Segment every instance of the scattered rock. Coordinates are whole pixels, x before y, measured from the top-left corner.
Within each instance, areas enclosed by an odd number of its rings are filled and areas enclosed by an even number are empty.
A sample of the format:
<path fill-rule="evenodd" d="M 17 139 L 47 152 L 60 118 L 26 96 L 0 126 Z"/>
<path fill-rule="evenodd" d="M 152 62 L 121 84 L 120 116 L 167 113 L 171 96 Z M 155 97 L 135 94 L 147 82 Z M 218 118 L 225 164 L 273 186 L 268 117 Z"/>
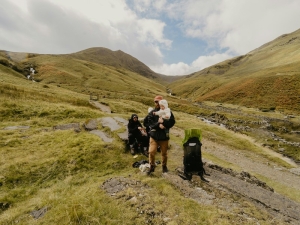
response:
<path fill-rule="evenodd" d="M 29 126 L 8 126 L 10 127 L 5 127 L 4 130 L 11 130 L 24 129 L 28 129 L 31 127 Z"/>
<path fill-rule="evenodd" d="M 89 120 L 85 123 L 83 125 L 86 131 L 87 130 L 89 131 L 96 130 L 98 125 L 97 123 L 97 120 L 93 119 L 91 120 Z"/>
<path fill-rule="evenodd" d="M 129 121 L 125 119 L 120 117 L 113 117 L 115 120 L 121 123 L 125 126 L 127 126 L 128 122 Z"/>
<path fill-rule="evenodd" d="M 292 172 L 294 174 L 299 175 L 300 177 L 300 167 L 296 168 L 293 168 L 288 171 Z"/>
<path fill-rule="evenodd" d="M 103 131 L 97 130 L 93 130 L 89 132 L 93 134 L 94 134 L 100 137 L 104 142 L 108 142 L 109 143 L 113 142 L 114 139 L 107 136 Z"/>
<path fill-rule="evenodd" d="M 40 209 L 32 212 L 30 214 L 36 219 L 38 219 L 44 216 L 44 214 L 48 211 L 48 207 L 44 207 Z"/>
<path fill-rule="evenodd" d="M 138 200 L 135 196 L 131 198 L 128 200 L 131 204 L 135 205 L 133 204 L 137 204 Z"/>
<path fill-rule="evenodd" d="M 108 127 L 112 130 L 110 131 L 114 131 L 120 129 L 121 127 L 113 118 L 109 117 L 103 117 L 102 119 L 101 117 L 101 122 L 103 127 Z"/>
<path fill-rule="evenodd" d="M 126 131 L 122 133 L 118 133 L 119 138 L 124 141 L 128 140 L 128 131 Z"/>
<path fill-rule="evenodd" d="M 115 177 L 117 178 L 112 178 L 105 181 L 101 186 L 101 188 L 105 190 L 109 195 L 113 196 L 118 193 L 130 187 L 136 190 L 139 190 L 139 192 L 144 189 L 150 188 L 148 186 L 139 181 L 122 177 Z"/>

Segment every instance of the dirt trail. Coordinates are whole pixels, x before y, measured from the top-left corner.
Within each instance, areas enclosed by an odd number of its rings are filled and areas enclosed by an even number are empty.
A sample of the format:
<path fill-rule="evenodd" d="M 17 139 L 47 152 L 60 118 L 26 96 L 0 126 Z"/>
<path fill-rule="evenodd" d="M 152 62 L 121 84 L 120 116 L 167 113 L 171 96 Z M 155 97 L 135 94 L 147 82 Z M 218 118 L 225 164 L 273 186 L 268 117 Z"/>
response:
<path fill-rule="evenodd" d="M 221 160 L 225 161 L 234 165 L 239 168 L 239 172 L 218 166 L 214 162 L 210 162 L 204 158 L 206 172 L 211 176 L 206 176 L 207 182 L 200 180 L 199 176 L 193 175 L 191 180 L 184 180 L 179 176 L 183 169 L 182 161 L 183 153 L 183 148 L 170 140 L 171 147 L 169 152 L 170 158 L 179 167 L 163 176 L 186 196 L 202 204 L 210 205 L 212 204 L 227 211 L 234 213 L 242 222 L 249 221 L 253 222 L 257 221 L 254 215 L 250 215 L 243 210 L 243 206 L 241 202 L 251 202 L 263 211 L 268 213 L 273 220 L 274 224 L 290 224 L 295 225 L 300 224 L 300 203 L 294 201 L 273 191 L 273 188 L 255 177 L 262 176 L 277 183 L 300 191 L 300 175 L 278 165 L 274 162 L 269 161 L 268 159 L 248 151 L 239 150 L 230 148 L 207 139 L 203 137 L 202 142 L 202 152 L 210 154 Z M 297 165 L 279 154 L 275 154 L 268 149 L 264 148 L 265 153 L 282 159 L 299 169 Z M 171 134 L 184 139 L 184 131 L 177 127 L 173 127 L 170 131 Z M 256 143 L 251 138 L 237 133 L 233 133 L 239 138 L 244 138 Z M 155 171 L 154 176 L 158 176 L 161 172 Z M 126 182 L 122 185 L 122 190 L 126 188 Z M 237 197 L 244 200 L 240 201 L 236 201 Z M 110 192 L 110 185 L 107 191 Z"/>
<path fill-rule="evenodd" d="M 256 154 L 249 152 L 237 151 L 210 141 L 203 138 L 203 151 L 211 154 L 215 156 L 220 159 L 238 166 L 244 171 L 246 171 L 252 174 L 258 174 L 285 185 L 289 187 L 292 187 L 300 191 L 300 176 L 290 172 L 288 169 L 278 166 L 275 162 L 270 162 L 266 159 L 256 155 Z"/>
<path fill-rule="evenodd" d="M 111 113 L 111 111 L 110 107 L 100 103 L 96 101 L 90 101 L 90 104 L 94 105 L 94 106 L 102 111 L 107 113 Z"/>
<path fill-rule="evenodd" d="M 270 149 L 266 147 L 261 146 L 260 144 L 256 142 L 254 138 L 248 136 L 243 134 L 237 133 L 231 132 L 233 131 L 227 131 L 233 133 L 238 137 L 243 139 L 247 139 L 248 140 L 260 148 L 267 154 L 271 156 L 273 156 L 281 159 L 289 164 L 294 167 L 298 167 L 298 165 L 291 159 L 287 157 L 283 156 L 283 155 L 273 151 Z"/>
<path fill-rule="evenodd" d="M 300 176 L 283 167 L 279 166 L 275 163 L 271 162 L 267 159 L 257 155 L 257 154 L 246 151 L 231 149 L 226 146 L 217 143 L 209 140 L 203 137 L 202 140 L 202 151 L 211 154 L 220 159 L 238 166 L 241 170 L 246 171 L 252 174 L 258 174 L 268 178 L 289 187 L 292 187 L 300 191 Z M 263 148 L 266 153 L 270 155 L 281 159 L 289 163 L 296 168 L 300 169 L 298 165 L 292 161 L 281 155 L 266 148 Z M 173 127 L 170 131 L 173 134 L 182 138 L 184 137 L 184 131 L 177 127 Z M 252 138 L 233 132 L 236 136 L 240 138 L 244 138 L 253 142 Z M 182 155 L 178 157 L 182 159 Z"/>
<path fill-rule="evenodd" d="M 179 182 L 176 173 L 172 173 L 165 177 L 185 194 L 196 200 L 200 198 L 202 203 L 217 205 L 224 208 L 229 211 L 243 206 L 236 206 L 237 203 L 226 197 L 218 198 L 219 192 L 232 193 L 246 199 L 271 215 L 278 220 L 288 224 L 300 224 L 300 203 L 294 201 L 275 192 L 270 191 L 269 186 L 263 187 L 261 186 L 264 182 L 259 181 L 256 176 L 262 176 L 287 187 L 293 188 L 300 191 L 300 176 L 283 167 L 279 166 L 275 163 L 271 162 L 267 159 L 251 152 L 233 149 L 209 140 L 203 137 L 202 142 L 202 152 L 211 154 L 217 158 L 232 164 L 240 168 L 241 173 L 224 168 L 220 169 L 215 169 L 219 167 L 209 166 L 214 164 L 214 162 L 210 162 L 204 158 L 206 172 L 211 175 L 206 177 L 208 183 L 201 181 L 198 176 L 194 176 L 190 182 L 196 186 L 192 191 L 184 182 Z M 182 164 L 183 147 L 171 141 L 170 157 Z M 184 132 L 180 128 L 174 127 L 169 131 L 179 137 L 184 137 Z M 202 188 L 200 194 L 195 195 L 195 188 Z M 281 155 L 269 153 L 273 156 L 283 158 Z M 243 135 L 236 134 L 240 138 L 248 138 Z M 202 194 L 204 190 L 207 194 Z M 241 174 L 247 174 L 242 177 Z M 297 166 L 295 163 L 290 164 Z M 180 167 L 178 170 L 183 170 Z"/>

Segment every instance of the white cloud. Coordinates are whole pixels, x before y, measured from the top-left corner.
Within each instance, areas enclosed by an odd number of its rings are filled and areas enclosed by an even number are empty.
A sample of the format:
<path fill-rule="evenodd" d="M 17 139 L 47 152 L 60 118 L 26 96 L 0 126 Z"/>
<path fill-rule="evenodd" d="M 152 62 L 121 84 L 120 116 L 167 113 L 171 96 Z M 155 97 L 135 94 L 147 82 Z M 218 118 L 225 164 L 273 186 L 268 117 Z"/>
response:
<path fill-rule="evenodd" d="M 151 0 L 133 0 L 134 5 L 133 3 L 134 9 L 138 12 L 144 12 L 148 10 L 151 5 Z"/>
<path fill-rule="evenodd" d="M 166 48 L 170 48 L 171 44 L 171 40 L 165 38 L 163 34 L 165 23 L 155 19 L 139 18 L 126 4 L 125 0 L 116 0 L 112 1 L 100 0 L 90 0 L 87 2 L 80 0 L 33 0 L 23 1 L 20 5 L 17 0 L 2 0 L 8 7 L 0 8 L 0 14 L 7 16 L 10 20 L 8 26 L 4 28 L 1 19 L 0 28 L 1 34 L 11 38 L 10 39 L 0 38 L 0 49 L 6 50 L 55 54 L 70 53 L 93 47 L 104 47 L 114 50 L 121 50 L 135 57 L 145 63 L 162 63 L 162 56 L 161 47 Z M 10 8 L 10 12 L 5 13 L 6 8 Z M 12 27 L 16 27 L 16 29 L 8 29 Z M 10 41 L 16 39 L 14 42 Z M 22 40 L 22 42 L 16 40 Z"/>
<path fill-rule="evenodd" d="M 140 13 L 150 13 L 148 14 L 156 15 L 157 11 L 159 12 L 164 10 L 164 8 L 168 5 L 172 3 L 168 3 L 168 0 L 130 0 L 133 2 L 133 6 L 134 10 L 135 10 Z"/>
<path fill-rule="evenodd" d="M 104 47 L 114 50 L 121 50 L 135 57 L 158 72 L 171 75 L 188 74 L 237 55 L 245 54 L 285 33 L 289 33 L 299 29 L 300 13 L 299 14 L 300 0 L 214 0 L 116 0 L 112 1 L 102 0 L 91 0 L 87 1 L 79 0 L 1 0 L 0 13 L 0 49 L 11 51 L 31 52 L 55 54 L 76 52 L 91 47 Z M 169 64 L 163 63 L 165 51 L 170 51 L 170 56 L 174 52 L 182 53 L 189 44 L 177 45 L 173 43 L 183 43 L 192 41 L 196 47 L 198 41 L 199 45 L 206 45 L 203 50 L 199 48 L 199 55 L 186 53 L 175 57 L 179 61 Z M 190 57 L 188 62 L 184 57 L 194 55 L 196 59 L 192 63 Z M 174 30 L 171 26 L 178 26 Z M 179 27 L 181 33 L 177 33 Z M 170 38 L 165 35 L 170 34 Z"/>
<path fill-rule="evenodd" d="M 238 55 L 245 54 L 285 33 L 289 33 L 299 29 L 300 13 L 299 14 L 300 1 L 296 0 L 250 0 L 240 0 L 236 1 L 228 0 L 196 1 L 192 0 L 179 0 L 167 4 L 163 10 L 171 18 L 177 20 L 183 34 L 189 37 L 198 39 L 206 42 L 207 48 L 213 51 L 219 51 L 219 53 L 200 56 L 193 62 L 190 65 L 180 62 L 176 64 L 166 65 L 155 67 L 155 71 L 162 73 L 175 75 L 180 73 L 185 74 L 193 72 Z M 227 53 L 221 53 L 226 50 Z"/>
<path fill-rule="evenodd" d="M 136 30 L 138 30 L 138 36 L 141 41 L 145 43 L 153 43 L 154 41 L 162 44 L 166 46 L 166 47 L 170 47 L 172 42 L 170 41 L 172 40 L 165 39 L 163 35 L 163 30 L 165 26 L 165 23 L 162 22 L 157 20 L 145 19 L 140 19 L 139 21 L 138 19 L 137 25 L 140 27 Z"/>
<path fill-rule="evenodd" d="M 167 0 L 153 0 L 153 6 L 156 10 L 161 11 L 167 4 Z"/>
<path fill-rule="evenodd" d="M 181 62 L 175 64 L 167 65 L 169 64 L 164 64 L 161 66 L 151 66 L 150 68 L 154 71 L 161 74 L 168 75 L 187 75 L 201 70 L 210 66 L 218 63 L 233 57 L 233 56 L 227 53 L 223 53 L 221 54 L 217 53 L 206 56 L 200 56 L 189 65 L 185 63 Z"/>
<path fill-rule="evenodd" d="M 233 57 L 232 55 L 225 53 L 220 53 L 222 54 L 217 53 L 215 54 L 214 54 L 206 56 L 202 56 L 198 57 L 195 61 L 192 62 L 191 67 L 196 71 L 198 71 L 210 66 L 216 64 L 225 60 Z"/>
<path fill-rule="evenodd" d="M 156 72 L 159 73 L 166 75 L 181 75 L 188 74 L 190 69 L 189 65 L 185 63 L 181 62 L 174 64 L 164 64 L 156 66 L 150 66 L 151 69 Z"/>
<path fill-rule="evenodd" d="M 296 0 L 242 0 L 218 0 L 206 1 L 180 0 L 170 5 L 165 10 L 169 16 L 179 21 L 183 33 L 190 37 L 204 40 L 213 46 L 221 48 L 227 48 L 232 52 L 236 54 L 244 54 L 285 33 L 289 33 L 299 28 L 300 15 L 299 11 L 300 5 L 300 1 Z"/>
<path fill-rule="evenodd" d="M 292 32 L 299 28 L 300 14 L 298 9 L 300 8 L 300 1 L 294 0 L 276 0 L 278 1 L 266 0 L 262 1 L 258 0 L 254 0 L 250 1 L 239 1 L 234 4 L 232 2 L 226 1 L 222 12 L 220 15 L 220 21 L 223 21 L 222 27 L 225 34 L 224 38 L 219 40 L 220 46 L 229 48 L 230 50 L 239 54 L 244 54 L 274 39 L 283 34 Z"/>

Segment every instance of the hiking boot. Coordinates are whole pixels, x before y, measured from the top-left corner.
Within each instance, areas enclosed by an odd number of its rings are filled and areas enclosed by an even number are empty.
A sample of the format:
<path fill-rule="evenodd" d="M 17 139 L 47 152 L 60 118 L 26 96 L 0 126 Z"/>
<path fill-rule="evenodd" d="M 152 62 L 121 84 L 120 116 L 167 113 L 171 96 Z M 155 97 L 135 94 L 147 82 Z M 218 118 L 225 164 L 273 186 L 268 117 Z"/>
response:
<path fill-rule="evenodd" d="M 150 168 L 148 172 L 147 171 L 147 175 L 151 175 L 152 172 L 153 174 L 155 167 L 156 166 L 150 165 Z"/>
<path fill-rule="evenodd" d="M 167 173 L 168 171 L 168 169 L 166 165 L 162 166 L 162 171 L 163 173 Z"/>

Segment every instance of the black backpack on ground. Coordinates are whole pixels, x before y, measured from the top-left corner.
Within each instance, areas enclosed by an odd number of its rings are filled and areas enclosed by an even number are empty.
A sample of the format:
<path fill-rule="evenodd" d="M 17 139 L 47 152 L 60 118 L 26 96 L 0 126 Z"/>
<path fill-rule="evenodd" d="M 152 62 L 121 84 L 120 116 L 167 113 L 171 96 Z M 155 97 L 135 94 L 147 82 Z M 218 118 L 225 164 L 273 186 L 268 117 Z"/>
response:
<path fill-rule="evenodd" d="M 184 171 L 185 176 L 189 179 L 192 175 L 193 173 L 197 173 L 201 178 L 201 179 L 206 181 L 204 177 L 205 171 L 204 167 L 203 166 L 202 156 L 201 149 L 202 144 L 197 137 L 193 137 L 189 139 L 183 144 L 184 150 L 184 155 L 183 159 Z"/>

